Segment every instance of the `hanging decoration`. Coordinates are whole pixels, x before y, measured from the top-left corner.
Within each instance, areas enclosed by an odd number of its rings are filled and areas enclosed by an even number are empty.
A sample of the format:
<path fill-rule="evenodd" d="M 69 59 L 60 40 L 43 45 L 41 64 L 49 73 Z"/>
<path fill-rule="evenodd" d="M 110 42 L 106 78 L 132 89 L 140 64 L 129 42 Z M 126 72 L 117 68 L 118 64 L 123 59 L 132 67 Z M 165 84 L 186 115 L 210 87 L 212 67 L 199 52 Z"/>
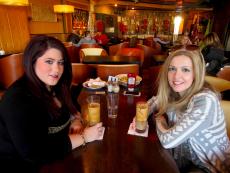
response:
<path fill-rule="evenodd" d="M 102 20 L 97 20 L 96 23 L 96 31 L 99 32 L 104 32 L 104 24 Z"/>

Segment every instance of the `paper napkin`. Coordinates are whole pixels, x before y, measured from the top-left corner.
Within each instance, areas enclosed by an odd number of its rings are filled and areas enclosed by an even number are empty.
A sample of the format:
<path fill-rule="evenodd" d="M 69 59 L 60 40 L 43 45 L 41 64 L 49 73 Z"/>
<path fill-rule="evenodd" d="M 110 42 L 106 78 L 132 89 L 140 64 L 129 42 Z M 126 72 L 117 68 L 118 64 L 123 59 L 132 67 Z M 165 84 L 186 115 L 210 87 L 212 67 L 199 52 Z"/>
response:
<path fill-rule="evenodd" d="M 101 136 L 98 137 L 98 140 L 102 140 L 104 135 L 105 127 L 102 127 L 102 132 Z"/>
<path fill-rule="evenodd" d="M 132 123 L 131 123 L 128 130 L 128 134 L 133 135 L 145 137 L 148 137 L 148 133 L 149 125 L 147 125 L 146 130 L 144 133 L 140 133 L 136 132 L 134 128 L 132 127 L 134 127 Z"/>

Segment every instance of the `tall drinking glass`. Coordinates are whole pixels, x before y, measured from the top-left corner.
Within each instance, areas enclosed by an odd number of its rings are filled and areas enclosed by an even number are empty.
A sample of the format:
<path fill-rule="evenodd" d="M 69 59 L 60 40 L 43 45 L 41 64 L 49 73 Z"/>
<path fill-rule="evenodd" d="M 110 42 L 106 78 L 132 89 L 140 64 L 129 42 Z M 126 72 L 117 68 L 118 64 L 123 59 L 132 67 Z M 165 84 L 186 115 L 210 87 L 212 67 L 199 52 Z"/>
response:
<path fill-rule="evenodd" d="M 135 116 L 136 123 L 135 121 L 136 127 L 136 132 L 140 133 L 144 133 L 147 127 L 148 110 L 148 103 L 144 101 L 140 101 L 142 102 L 137 102 L 136 107 L 136 118 Z"/>
<path fill-rule="evenodd" d="M 108 117 L 111 118 L 116 118 L 118 113 L 119 98 L 119 94 L 117 93 L 109 93 L 107 96 L 107 101 Z"/>
<path fill-rule="evenodd" d="M 89 126 L 92 126 L 100 122 L 100 97 L 97 95 L 90 95 L 88 98 L 88 120 Z"/>

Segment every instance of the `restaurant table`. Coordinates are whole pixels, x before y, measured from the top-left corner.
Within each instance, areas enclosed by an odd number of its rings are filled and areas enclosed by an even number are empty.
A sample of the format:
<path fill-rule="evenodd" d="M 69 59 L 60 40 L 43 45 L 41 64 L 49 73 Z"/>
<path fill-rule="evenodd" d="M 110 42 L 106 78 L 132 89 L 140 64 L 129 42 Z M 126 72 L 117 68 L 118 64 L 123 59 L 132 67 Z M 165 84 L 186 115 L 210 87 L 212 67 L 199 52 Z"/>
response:
<path fill-rule="evenodd" d="M 79 103 L 82 107 L 82 113 L 84 117 L 87 104 L 86 97 L 92 94 L 98 94 L 100 97 L 101 109 L 101 120 L 105 129 L 103 140 L 95 141 L 79 147 L 75 149 L 63 159 L 46 166 L 42 169 L 41 173 L 118 173 L 149 173 L 147 172 L 155 173 L 179 173 L 178 169 L 173 159 L 166 149 L 161 146 L 155 131 L 155 127 L 151 116 L 149 119 L 149 130 L 148 137 L 135 136 L 127 134 L 129 126 L 133 119 L 136 110 L 135 106 L 137 101 L 145 100 L 146 97 L 143 95 L 139 97 L 133 96 L 124 96 L 120 90 L 119 99 L 118 117 L 113 119 L 107 117 L 106 94 L 100 94 L 101 92 L 89 90 L 83 88 L 78 98 Z"/>
<path fill-rule="evenodd" d="M 114 56 L 85 56 L 82 61 L 82 63 L 87 64 L 137 64 L 141 65 L 141 61 L 139 57 L 133 56 L 124 56 L 116 55 Z"/>
<path fill-rule="evenodd" d="M 7 53 L 3 55 L 0 55 L 0 59 L 8 56 L 12 55 L 12 53 Z"/>

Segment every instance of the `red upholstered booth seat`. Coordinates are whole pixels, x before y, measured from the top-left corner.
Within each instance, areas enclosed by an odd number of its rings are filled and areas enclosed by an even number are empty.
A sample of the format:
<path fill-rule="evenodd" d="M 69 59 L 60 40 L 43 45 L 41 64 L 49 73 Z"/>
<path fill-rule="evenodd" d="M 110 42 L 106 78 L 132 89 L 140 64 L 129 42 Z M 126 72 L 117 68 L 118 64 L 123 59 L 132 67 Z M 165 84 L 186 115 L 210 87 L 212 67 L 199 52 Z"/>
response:
<path fill-rule="evenodd" d="M 157 54 L 161 54 L 161 49 L 159 47 L 153 48 L 145 45 L 137 44 L 135 48 L 143 50 L 144 54 L 144 58 L 143 62 L 144 61 L 142 65 L 142 68 L 148 68 L 148 67 L 153 65 L 155 62 L 154 58 L 152 57 Z M 109 55 L 116 55 L 119 50 L 120 52 L 120 49 L 125 48 L 129 48 L 129 42 L 124 42 L 122 43 L 110 46 L 109 49 Z"/>
<path fill-rule="evenodd" d="M 113 45 L 109 47 L 109 55 L 116 55 L 119 49 L 129 47 L 129 42 L 125 42 L 121 43 L 118 44 L 114 45 Z"/>
<path fill-rule="evenodd" d="M 141 62 L 141 67 L 144 61 L 144 51 L 138 48 L 121 48 L 117 51 L 116 55 L 130 56 L 134 56 L 139 57 Z"/>

